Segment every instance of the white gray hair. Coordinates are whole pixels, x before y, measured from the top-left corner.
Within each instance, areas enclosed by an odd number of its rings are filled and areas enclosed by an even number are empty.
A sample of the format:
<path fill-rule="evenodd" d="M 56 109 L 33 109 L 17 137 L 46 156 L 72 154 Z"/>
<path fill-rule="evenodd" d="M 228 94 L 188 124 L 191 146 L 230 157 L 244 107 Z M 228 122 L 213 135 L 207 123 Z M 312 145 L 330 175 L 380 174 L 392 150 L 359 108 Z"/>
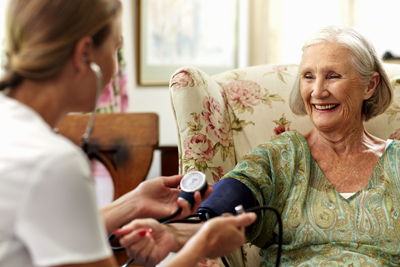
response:
<path fill-rule="evenodd" d="M 352 62 L 355 69 L 361 77 L 362 81 L 366 84 L 368 84 L 373 73 L 378 72 L 380 75 L 380 81 L 373 95 L 363 103 L 362 115 L 364 122 L 382 113 L 391 105 L 393 94 L 393 89 L 389 78 L 371 42 L 353 28 L 349 27 L 333 26 L 329 26 L 313 34 L 302 46 L 303 55 L 306 50 L 310 46 L 322 43 L 335 43 L 348 49 L 351 55 Z M 307 115 L 306 108 L 300 92 L 300 67 L 302 63 L 300 61 L 299 69 L 290 95 L 289 102 L 290 107 L 293 113 L 299 115 Z"/>

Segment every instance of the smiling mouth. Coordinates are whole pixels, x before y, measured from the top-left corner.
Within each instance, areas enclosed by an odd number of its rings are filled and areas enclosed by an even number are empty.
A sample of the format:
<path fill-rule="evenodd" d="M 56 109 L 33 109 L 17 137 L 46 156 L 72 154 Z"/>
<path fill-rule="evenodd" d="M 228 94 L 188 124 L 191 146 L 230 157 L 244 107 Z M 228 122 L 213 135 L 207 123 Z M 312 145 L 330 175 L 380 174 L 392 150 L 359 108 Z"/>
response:
<path fill-rule="evenodd" d="M 338 104 L 322 105 L 318 105 L 314 104 L 314 107 L 318 110 L 328 110 L 333 109 L 338 106 Z"/>

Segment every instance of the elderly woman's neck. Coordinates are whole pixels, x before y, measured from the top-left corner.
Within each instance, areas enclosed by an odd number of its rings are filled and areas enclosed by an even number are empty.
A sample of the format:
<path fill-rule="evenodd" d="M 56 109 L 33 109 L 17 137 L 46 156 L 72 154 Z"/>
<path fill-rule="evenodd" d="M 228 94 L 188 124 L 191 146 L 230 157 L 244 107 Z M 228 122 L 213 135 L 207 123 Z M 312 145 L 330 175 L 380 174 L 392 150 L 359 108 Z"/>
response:
<path fill-rule="evenodd" d="M 304 135 L 304 136 L 307 141 L 311 151 L 316 150 L 314 149 L 329 151 L 333 152 L 338 155 L 349 155 L 355 153 L 364 152 L 373 149 L 380 148 L 384 142 L 384 141 L 369 134 L 362 125 L 358 127 L 353 127 L 344 132 L 329 132 L 319 131 L 314 128 L 309 132 Z"/>

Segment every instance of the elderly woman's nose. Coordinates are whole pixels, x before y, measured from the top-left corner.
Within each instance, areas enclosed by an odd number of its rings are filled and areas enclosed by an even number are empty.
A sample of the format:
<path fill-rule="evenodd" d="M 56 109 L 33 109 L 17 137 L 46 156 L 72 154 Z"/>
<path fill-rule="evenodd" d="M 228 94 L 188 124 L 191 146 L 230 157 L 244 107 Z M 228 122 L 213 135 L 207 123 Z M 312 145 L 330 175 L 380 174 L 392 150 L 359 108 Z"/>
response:
<path fill-rule="evenodd" d="M 316 79 L 316 82 L 314 83 L 312 92 L 311 96 L 314 98 L 321 98 L 328 97 L 329 95 L 329 93 L 326 87 L 326 83 L 322 80 L 320 79 Z"/>

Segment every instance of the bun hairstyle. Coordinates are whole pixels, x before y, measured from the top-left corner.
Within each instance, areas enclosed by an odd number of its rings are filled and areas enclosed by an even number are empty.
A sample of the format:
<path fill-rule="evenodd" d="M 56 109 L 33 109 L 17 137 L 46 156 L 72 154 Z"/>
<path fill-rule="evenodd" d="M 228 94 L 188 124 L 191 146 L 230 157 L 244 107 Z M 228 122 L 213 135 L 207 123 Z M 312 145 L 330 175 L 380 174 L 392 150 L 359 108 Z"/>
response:
<path fill-rule="evenodd" d="M 10 0 L 7 16 L 6 37 L 7 44 L 6 49 L 7 61 L 5 67 L 6 74 L 0 80 L 0 91 L 6 88 L 13 88 L 25 79 L 36 80 L 45 80 L 56 76 L 73 53 L 77 41 L 84 36 L 91 36 L 95 47 L 99 47 L 111 31 L 111 24 L 121 11 L 121 5 L 120 0 Z"/>

